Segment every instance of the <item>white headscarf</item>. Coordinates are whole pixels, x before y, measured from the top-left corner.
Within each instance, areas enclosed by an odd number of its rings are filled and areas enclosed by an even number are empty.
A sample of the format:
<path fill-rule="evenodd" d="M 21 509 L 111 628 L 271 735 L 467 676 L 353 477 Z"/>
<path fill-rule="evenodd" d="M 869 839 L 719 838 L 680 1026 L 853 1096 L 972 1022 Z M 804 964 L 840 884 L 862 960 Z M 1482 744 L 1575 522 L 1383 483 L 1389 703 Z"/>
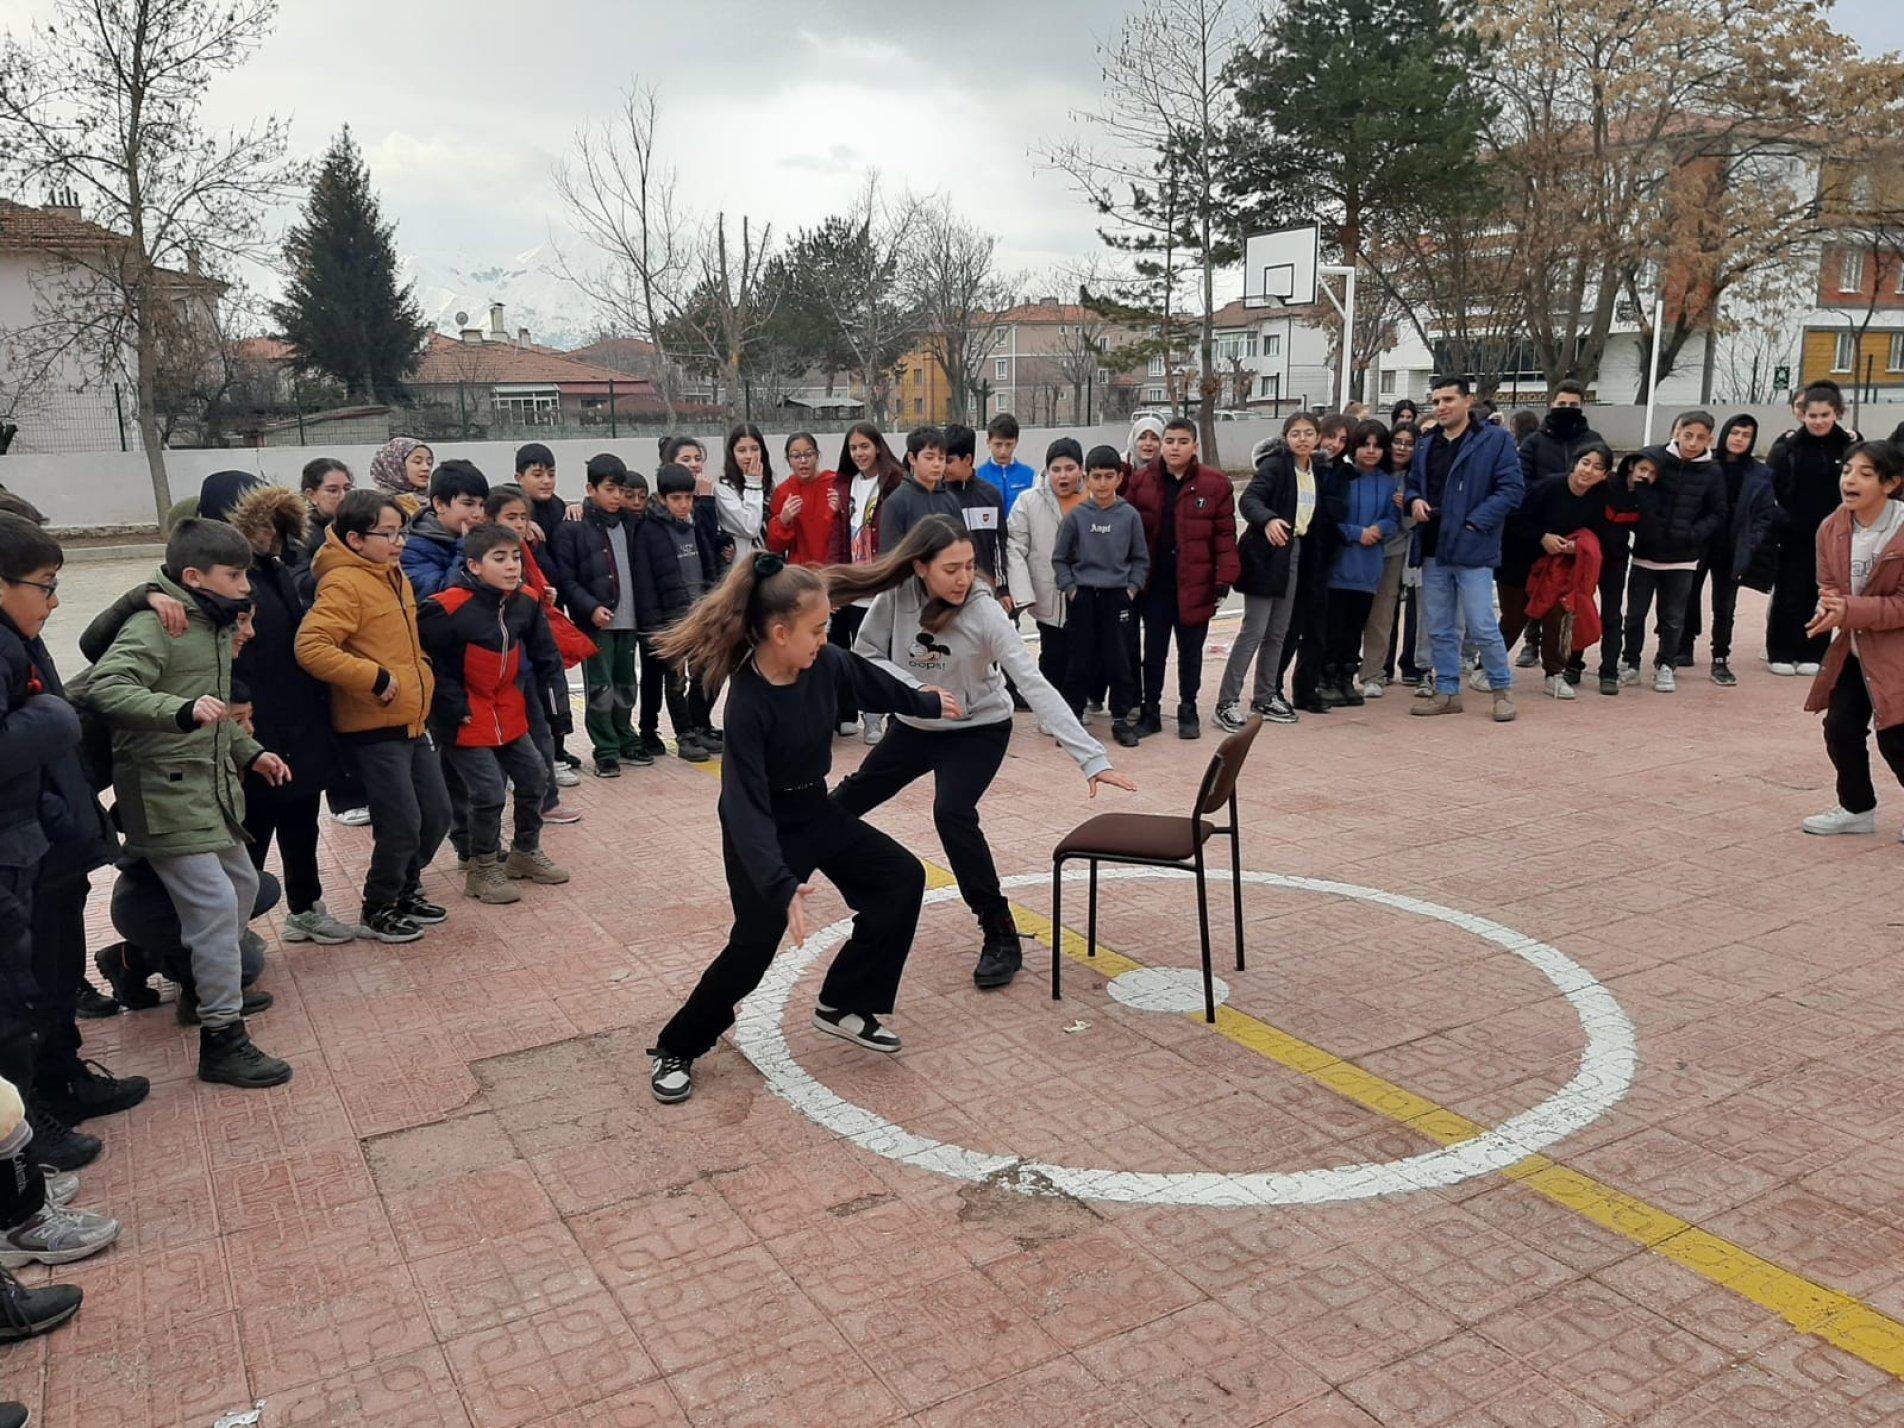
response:
<path fill-rule="evenodd" d="M 1128 435 L 1124 454 L 1125 460 L 1134 468 L 1137 464 L 1135 449 L 1136 438 L 1140 433 L 1148 431 L 1156 435 L 1161 439 L 1164 433 L 1164 421 L 1155 415 L 1145 414 L 1137 417 L 1132 421 Z"/>

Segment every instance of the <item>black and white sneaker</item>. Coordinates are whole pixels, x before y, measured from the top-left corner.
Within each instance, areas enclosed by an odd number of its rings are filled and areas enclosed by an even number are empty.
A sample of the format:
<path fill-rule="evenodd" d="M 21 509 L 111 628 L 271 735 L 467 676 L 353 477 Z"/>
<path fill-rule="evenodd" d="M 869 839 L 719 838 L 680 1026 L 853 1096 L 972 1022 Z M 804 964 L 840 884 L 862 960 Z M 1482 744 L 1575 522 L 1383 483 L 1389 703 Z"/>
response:
<path fill-rule="evenodd" d="M 825 1033 L 842 1038 L 867 1049 L 889 1054 L 901 1050 L 901 1040 L 896 1034 L 883 1027 L 873 1015 L 816 1007 L 813 1020 L 815 1028 Z"/>
<path fill-rule="evenodd" d="M 1233 701 L 1217 705 L 1214 714 L 1214 721 L 1220 728 L 1229 733 L 1239 732 L 1247 726 L 1247 722 L 1242 713 L 1237 702 Z"/>
<path fill-rule="evenodd" d="M 402 894 L 395 905 L 397 911 L 404 917 L 420 926 L 435 925 L 445 922 L 450 917 L 447 909 L 424 898 L 419 888 L 412 888 Z"/>
<path fill-rule="evenodd" d="M 691 1096 L 693 1089 L 692 1063 L 690 1059 L 651 1051 L 654 1061 L 651 1076 L 651 1091 L 656 1100 L 664 1104 L 672 1104 L 684 1101 Z"/>
<path fill-rule="evenodd" d="M 358 929 L 360 936 L 386 943 L 405 943 L 417 941 L 423 936 L 422 928 L 393 905 L 374 906 L 365 905 Z"/>
<path fill-rule="evenodd" d="M 1256 702 L 1251 705 L 1252 712 L 1260 714 L 1268 722 L 1279 724 L 1294 724 L 1299 722 L 1300 715 L 1279 692 L 1265 701 Z"/>

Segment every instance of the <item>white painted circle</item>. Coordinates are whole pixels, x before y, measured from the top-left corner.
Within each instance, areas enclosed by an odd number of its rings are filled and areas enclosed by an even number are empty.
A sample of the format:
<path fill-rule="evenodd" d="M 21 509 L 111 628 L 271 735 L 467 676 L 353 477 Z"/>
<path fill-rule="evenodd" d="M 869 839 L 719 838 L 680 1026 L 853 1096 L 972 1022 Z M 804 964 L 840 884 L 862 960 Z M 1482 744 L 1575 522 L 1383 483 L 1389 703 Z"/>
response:
<path fill-rule="evenodd" d="M 1112 978 L 1108 984 L 1109 994 L 1120 1003 L 1138 1011 L 1182 1014 L 1206 1011 L 1201 969 L 1141 967 Z M 1230 988 L 1223 979 L 1212 977 L 1215 1004 L 1222 1005 L 1229 999 Z"/>
<path fill-rule="evenodd" d="M 1407 896 L 1350 884 L 1260 872 L 1243 872 L 1242 882 L 1362 901 L 1443 922 L 1494 943 L 1542 973 L 1574 1008 L 1585 1038 L 1577 1071 L 1567 1084 L 1545 1100 L 1474 1139 L 1401 1159 L 1287 1172 L 1148 1172 L 1077 1168 L 982 1152 L 918 1135 L 834 1094 L 799 1065 L 784 1037 L 783 1015 L 795 986 L 806 969 L 848 934 L 850 918 L 810 935 L 805 946 L 775 959 L 761 985 L 739 1010 L 734 1040 L 765 1077 L 772 1091 L 814 1121 L 868 1152 L 957 1180 L 988 1181 L 1029 1194 L 1061 1194 L 1116 1202 L 1205 1206 L 1261 1206 L 1326 1203 L 1446 1187 L 1505 1168 L 1576 1133 L 1609 1112 L 1630 1089 L 1638 1061 L 1633 1025 L 1610 993 L 1587 971 L 1555 948 L 1485 918 Z M 1191 878 L 1187 872 L 1139 867 L 1100 868 L 1099 880 Z M 1049 874 L 1022 874 L 1000 880 L 1004 889 L 1049 885 Z M 951 901 L 958 891 L 950 885 L 926 892 L 926 905 Z M 1083 883 L 1089 873 L 1076 869 L 1065 881 Z M 1211 880 L 1227 880 L 1227 872 L 1210 870 Z"/>

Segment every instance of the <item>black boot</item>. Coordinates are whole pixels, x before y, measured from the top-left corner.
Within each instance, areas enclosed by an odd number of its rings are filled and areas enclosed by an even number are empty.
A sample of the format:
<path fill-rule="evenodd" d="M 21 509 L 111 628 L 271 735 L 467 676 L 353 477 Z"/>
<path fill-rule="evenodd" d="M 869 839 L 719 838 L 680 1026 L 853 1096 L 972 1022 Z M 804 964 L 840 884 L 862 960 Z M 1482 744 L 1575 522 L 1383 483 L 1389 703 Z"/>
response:
<path fill-rule="evenodd" d="M 160 996 L 148 984 L 149 973 L 134 964 L 132 951 L 125 942 L 117 942 L 101 949 L 94 954 L 93 963 L 112 988 L 115 1000 L 130 1011 L 148 1009 L 159 1004 Z"/>
<path fill-rule="evenodd" d="M 47 1285 L 30 1289 L 24 1286 L 8 1271 L 0 1268 L 0 1342 L 13 1342 L 27 1339 L 47 1332 L 70 1319 L 79 1309 L 84 1295 L 78 1287 L 70 1285 Z"/>
<path fill-rule="evenodd" d="M 46 1108 L 71 1126 L 93 1117 L 117 1113 L 131 1108 L 146 1099 L 150 1088 L 149 1080 L 143 1076 L 113 1077 L 100 1063 L 75 1059 L 51 1077 L 43 1073 L 37 1078 L 36 1085 L 40 1099 Z"/>
<path fill-rule="evenodd" d="M 265 1053 L 250 1040 L 244 1021 L 239 1020 L 217 1028 L 201 1027 L 198 1078 L 202 1081 L 225 1084 L 244 1089 L 260 1089 L 284 1084 L 292 1078 L 293 1068 L 287 1063 Z"/>
<path fill-rule="evenodd" d="M 33 1132 L 32 1151 L 37 1163 L 62 1171 L 74 1171 L 92 1163 L 101 1153 L 102 1143 L 98 1138 L 76 1130 L 41 1104 L 36 1096 L 28 1099 L 26 1105 L 27 1121 Z"/>
<path fill-rule="evenodd" d="M 1352 667 L 1337 667 L 1331 687 L 1336 691 L 1342 705 L 1348 707 L 1360 707 L 1365 705 L 1367 699 L 1356 689 L 1355 672 Z"/>
<path fill-rule="evenodd" d="M 1193 740 L 1201 737 L 1201 725 L 1195 703 L 1180 702 L 1177 711 L 1177 730 L 1179 738 L 1185 740 Z"/>
<path fill-rule="evenodd" d="M 176 1006 L 176 1018 L 180 1026 L 200 1026 L 198 1003 L 193 985 L 187 982 L 180 984 L 178 1000 Z M 274 1004 L 275 998 L 271 993 L 253 988 L 246 988 L 242 990 L 241 1016 L 255 1016 L 267 1010 Z"/>
<path fill-rule="evenodd" d="M 83 975 L 78 981 L 75 994 L 75 1016 L 81 1019 L 102 1020 L 120 1015 L 125 1010 L 116 999 L 101 992 Z"/>
<path fill-rule="evenodd" d="M 975 985 L 982 989 L 996 989 L 1009 985 L 1023 965 L 1022 942 L 1008 910 L 999 917 L 982 923 L 984 942 L 973 976 Z"/>
<path fill-rule="evenodd" d="M 1156 704 L 1145 704 L 1141 709 L 1136 719 L 1135 730 L 1140 738 L 1162 733 L 1160 706 Z"/>
<path fill-rule="evenodd" d="M 0 1402 L 0 1428 L 25 1428 L 29 1421 L 28 1411 L 23 1404 L 13 1401 Z"/>

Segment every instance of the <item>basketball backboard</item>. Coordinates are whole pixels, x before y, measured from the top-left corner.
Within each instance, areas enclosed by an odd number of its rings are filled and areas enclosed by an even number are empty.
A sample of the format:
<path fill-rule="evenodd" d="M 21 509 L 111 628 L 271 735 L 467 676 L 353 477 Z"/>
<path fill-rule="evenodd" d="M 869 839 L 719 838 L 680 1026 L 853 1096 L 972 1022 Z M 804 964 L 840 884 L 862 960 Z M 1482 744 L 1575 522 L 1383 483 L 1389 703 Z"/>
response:
<path fill-rule="evenodd" d="M 1319 226 L 1311 224 L 1246 237 L 1243 302 L 1247 308 L 1264 308 L 1312 305 L 1317 299 L 1317 277 L 1319 246 Z"/>

